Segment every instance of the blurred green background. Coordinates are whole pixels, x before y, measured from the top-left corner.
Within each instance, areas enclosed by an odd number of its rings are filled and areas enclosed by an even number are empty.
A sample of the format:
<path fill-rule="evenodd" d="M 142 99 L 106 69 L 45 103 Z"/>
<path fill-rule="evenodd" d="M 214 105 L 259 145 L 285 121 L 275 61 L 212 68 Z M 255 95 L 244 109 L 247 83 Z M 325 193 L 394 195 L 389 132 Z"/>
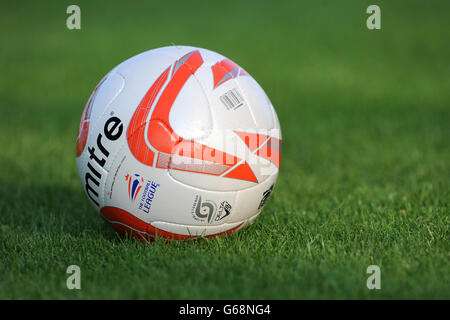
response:
<path fill-rule="evenodd" d="M 373 299 L 450 298 L 449 277 L 450 79 L 450 1 L 200 1 L 1 1 L 0 9 L 0 298 L 157 299 Z M 198 46 L 219 52 L 240 64 L 262 85 L 277 110 L 283 133 L 283 161 L 277 186 L 263 213 L 249 229 L 230 237 L 209 241 L 146 244 L 118 237 L 90 206 L 79 183 L 75 165 L 75 141 L 82 109 L 95 85 L 115 65 L 143 51 L 172 44 Z M 82 290 L 68 290 L 65 286 L 67 265 L 78 264 L 82 271 Z M 382 274 L 382 290 L 368 290 L 366 268 L 371 264 L 380 265 Z M 81 30 L 68 30 L 66 9 L 72 3 L 81 7 Z M 366 9 L 372 3 L 381 7 L 381 30 L 368 30 Z"/>

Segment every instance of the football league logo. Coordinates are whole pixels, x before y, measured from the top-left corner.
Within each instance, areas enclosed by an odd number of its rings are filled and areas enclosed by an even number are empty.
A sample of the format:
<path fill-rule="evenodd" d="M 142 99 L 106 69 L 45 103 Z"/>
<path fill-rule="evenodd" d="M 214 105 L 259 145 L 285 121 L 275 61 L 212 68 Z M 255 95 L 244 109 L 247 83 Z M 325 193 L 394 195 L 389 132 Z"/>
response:
<path fill-rule="evenodd" d="M 128 192 L 130 200 L 134 201 L 139 193 L 142 187 L 144 180 L 140 175 L 136 174 L 132 175 L 128 174 L 125 176 L 125 180 L 128 181 Z"/>

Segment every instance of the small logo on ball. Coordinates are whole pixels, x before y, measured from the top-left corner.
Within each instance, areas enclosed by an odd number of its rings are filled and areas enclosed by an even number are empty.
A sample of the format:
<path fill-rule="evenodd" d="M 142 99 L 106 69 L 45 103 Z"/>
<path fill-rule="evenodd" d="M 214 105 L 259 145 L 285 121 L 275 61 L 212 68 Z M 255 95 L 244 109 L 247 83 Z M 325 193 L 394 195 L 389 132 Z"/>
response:
<path fill-rule="evenodd" d="M 130 200 L 134 201 L 139 193 L 142 187 L 144 180 L 139 174 L 136 174 L 132 175 L 128 174 L 125 176 L 125 180 L 128 181 L 128 192 Z"/>

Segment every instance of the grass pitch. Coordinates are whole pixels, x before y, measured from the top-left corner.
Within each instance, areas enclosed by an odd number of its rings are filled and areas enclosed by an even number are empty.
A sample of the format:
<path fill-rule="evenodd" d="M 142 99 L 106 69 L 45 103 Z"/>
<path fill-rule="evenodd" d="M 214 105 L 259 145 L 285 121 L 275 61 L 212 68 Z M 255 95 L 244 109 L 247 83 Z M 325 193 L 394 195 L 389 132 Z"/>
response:
<path fill-rule="evenodd" d="M 324 1 L 285 2 L 239 1 L 122 2 L 76 1 L 81 8 L 81 30 L 67 30 L 65 23 L 69 1 L 47 2 L 2 2 L 0 10 L 0 180 L 0 299 L 242 299 L 385 299 L 450 298 L 450 275 L 449 271 L 450 85 L 449 3 L 445 1 L 376 1 L 381 8 L 382 30 L 369 31 L 366 27 L 366 9 L 373 1 Z M 94 86 L 113 66 L 134 55 L 150 49 L 171 44 L 182 44 L 203 47 L 222 53 L 241 64 L 265 89 L 277 111 L 283 131 L 283 156 L 280 176 L 272 197 L 255 224 L 240 233 L 214 240 L 166 244 L 160 241 L 150 244 L 119 237 L 91 208 L 79 182 L 75 164 L 75 140 L 82 110 Z M 66 268 L 73 263 L 81 268 L 81 290 L 68 290 Z M 378 265 L 381 269 L 381 290 L 367 290 L 368 265 Z"/>

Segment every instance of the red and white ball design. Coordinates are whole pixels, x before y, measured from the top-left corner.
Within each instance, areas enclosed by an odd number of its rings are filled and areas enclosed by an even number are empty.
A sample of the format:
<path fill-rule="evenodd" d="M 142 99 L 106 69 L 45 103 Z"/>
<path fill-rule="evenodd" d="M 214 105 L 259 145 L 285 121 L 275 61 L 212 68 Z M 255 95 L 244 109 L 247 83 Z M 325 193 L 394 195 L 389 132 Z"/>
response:
<path fill-rule="evenodd" d="M 202 236 L 209 237 L 229 233 L 251 223 L 260 213 L 277 179 L 281 157 L 281 133 L 278 118 L 270 101 L 260 86 L 244 69 L 218 53 L 194 47 L 173 46 L 147 51 L 123 62 L 108 73 L 95 88 L 83 112 L 76 146 L 77 166 L 82 185 L 93 206 L 121 233 L 129 233 L 144 239 L 159 237 L 170 239 L 184 239 Z"/>

